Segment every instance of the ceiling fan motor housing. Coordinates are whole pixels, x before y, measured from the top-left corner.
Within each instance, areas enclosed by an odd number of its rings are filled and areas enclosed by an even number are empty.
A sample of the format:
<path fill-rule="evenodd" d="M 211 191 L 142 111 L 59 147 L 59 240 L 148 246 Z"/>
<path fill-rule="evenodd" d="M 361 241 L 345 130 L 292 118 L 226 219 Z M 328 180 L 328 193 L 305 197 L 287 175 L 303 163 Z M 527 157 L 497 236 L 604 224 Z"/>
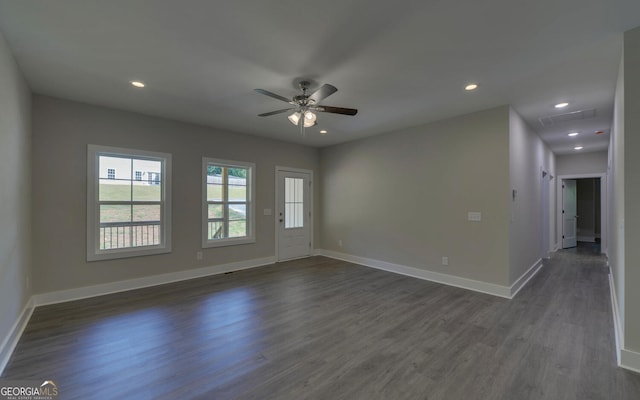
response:
<path fill-rule="evenodd" d="M 298 105 L 303 106 L 311 106 L 315 104 L 317 102 L 313 99 L 310 99 L 308 95 L 304 94 L 300 95 L 297 95 L 293 97 L 293 102 Z"/>

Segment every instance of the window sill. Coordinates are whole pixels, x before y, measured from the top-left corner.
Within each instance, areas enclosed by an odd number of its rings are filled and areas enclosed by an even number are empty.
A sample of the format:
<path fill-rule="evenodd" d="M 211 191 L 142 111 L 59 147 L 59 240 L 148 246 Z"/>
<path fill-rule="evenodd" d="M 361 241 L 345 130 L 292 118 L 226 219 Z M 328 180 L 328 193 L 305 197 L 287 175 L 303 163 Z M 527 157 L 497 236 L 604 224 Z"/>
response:
<path fill-rule="evenodd" d="M 209 248 L 229 246 L 247 244 L 254 243 L 256 242 L 255 237 L 250 237 L 248 238 L 236 238 L 226 239 L 208 240 L 202 243 L 202 248 Z"/>
<path fill-rule="evenodd" d="M 147 248 L 135 250 L 129 249 L 118 249 L 103 251 L 99 251 L 95 253 L 87 255 L 87 261 L 98 261 L 136 257 L 170 253 L 172 248 L 162 247 L 153 247 L 151 248 Z"/>

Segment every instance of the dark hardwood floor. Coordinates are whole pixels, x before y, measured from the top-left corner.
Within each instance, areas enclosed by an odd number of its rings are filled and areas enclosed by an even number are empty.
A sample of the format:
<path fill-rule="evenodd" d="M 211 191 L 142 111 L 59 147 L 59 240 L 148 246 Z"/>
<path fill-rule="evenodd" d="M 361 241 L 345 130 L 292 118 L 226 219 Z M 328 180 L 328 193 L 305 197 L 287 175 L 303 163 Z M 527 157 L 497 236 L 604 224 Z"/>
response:
<path fill-rule="evenodd" d="M 587 247 L 557 252 L 536 277 L 512 301 L 320 257 L 298 260 L 255 269 L 39 308 L 33 314 L 2 379 L 53 379 L 60 389 L 60 399 L 250 399 L 554 399 L 640 399 L 640 375 L 615 367 L 614 338 L 607 273 L 603 258 Z"/>

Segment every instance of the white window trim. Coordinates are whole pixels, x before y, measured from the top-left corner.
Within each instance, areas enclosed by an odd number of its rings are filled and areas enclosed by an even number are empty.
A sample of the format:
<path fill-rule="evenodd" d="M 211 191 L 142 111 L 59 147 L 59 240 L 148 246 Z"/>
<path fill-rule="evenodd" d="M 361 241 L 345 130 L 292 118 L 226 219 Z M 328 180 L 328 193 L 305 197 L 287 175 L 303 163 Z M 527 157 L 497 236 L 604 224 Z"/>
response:
<path fill-rule="evenodd" d="M 202 162 L 202 229 L 201 233 L 202 239 L 202 248 L 207 248 L 247 244 L 256 242 L 255 233 L 255 181 L 256 171 L 254 163 L 203 157 Z M 249 183 L 248 187 L 249 191 L 247 198 L 247 237 L 235 238 L 227 238 L 208 240 L 208 216 L 207 181 L 207 168 L 208 164 L 214 164 L 227 167 L 247 168 L 248 172 Z"/>
<path fill-rule="evenodd" d="M 89 144 L 87 154 L 87 261 L 95 261 L 133 257 L 167 253 L 171 252 L 171 168 L 172 154 L 147 151 Z M 97 160 L 98 155 L 121 155 L 139 158 L 161 159 L 164 161 L 161 173 L 164 178 L 163 193 L 164 204 L 161 209 L 163 225 L 162 241 L 159 245 L 139 247 L 103 250 L 99 250 L 99 235 L 98 231 L 99 223 L 98 190 L 99 164 Z"/>

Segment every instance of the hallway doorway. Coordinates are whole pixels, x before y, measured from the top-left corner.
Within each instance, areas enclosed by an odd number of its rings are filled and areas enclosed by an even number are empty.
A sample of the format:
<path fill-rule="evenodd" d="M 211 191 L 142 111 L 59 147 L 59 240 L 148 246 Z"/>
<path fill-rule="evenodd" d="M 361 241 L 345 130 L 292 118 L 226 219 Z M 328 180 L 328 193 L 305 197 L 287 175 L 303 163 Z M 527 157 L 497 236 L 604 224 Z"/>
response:
<path fill-rule="evenodd" d="M 592 244 L 586 247 L 593 248 L 597 247 L 601 253 L 606 253 L 606 214 L 602 211 L 606 209 L 606 179 L 603 173 L 598 175 L 560 176 L 558 180 L 558 216 L 557 220 L 558 242 L 558 249 L 564 249 L 576 247 L 579 243 Z"/>

